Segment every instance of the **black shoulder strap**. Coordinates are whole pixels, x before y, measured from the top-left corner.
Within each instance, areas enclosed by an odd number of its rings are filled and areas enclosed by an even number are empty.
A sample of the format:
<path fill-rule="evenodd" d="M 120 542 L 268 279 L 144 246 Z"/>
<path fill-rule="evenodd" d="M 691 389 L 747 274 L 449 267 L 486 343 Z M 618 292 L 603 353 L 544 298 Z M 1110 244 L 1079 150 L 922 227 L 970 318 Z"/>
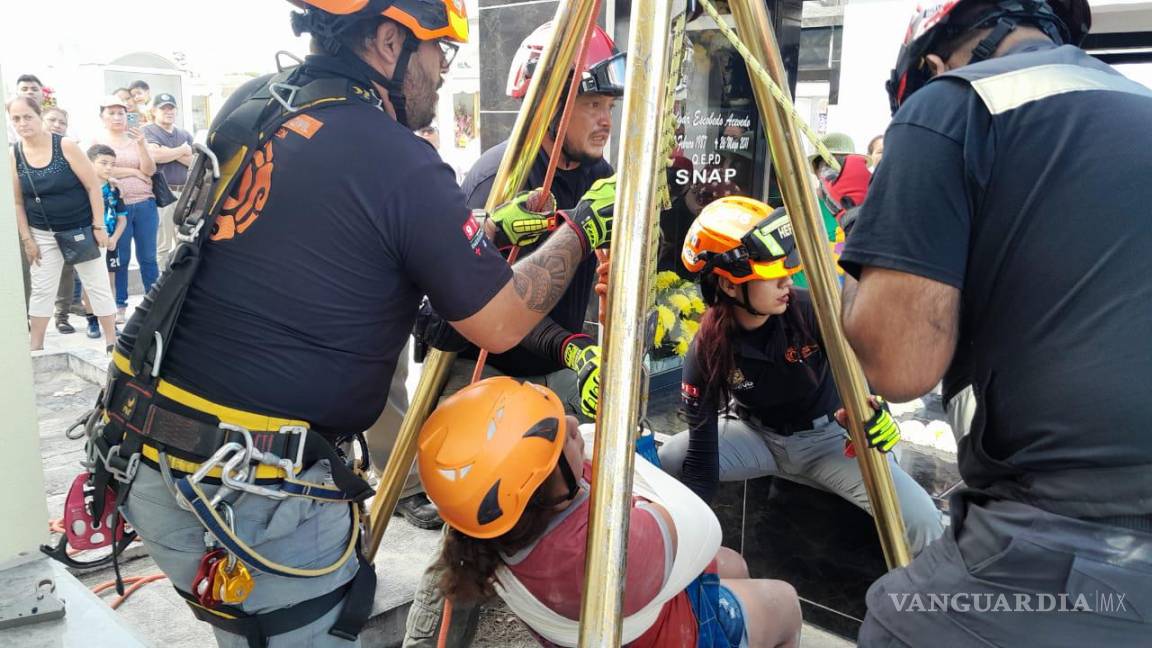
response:
<path fill-rule="evenodd" d="M 188 183 L 173 212 L 181 242 L 174 251 L 169 267 L 144 298 L 146 315 L 136 331 L 135 343 L 130 355 L 131 372 L 139 380 L 152 382 L 159 376 L 164 354 L 171 343 L 182 306 L 201 260 L 200 253 L 224 202 L 231 193 L 254 155 L 287 121 L 299 115 L 327 107 L 363 102 L 380 106 L 379 98 L 366 85 L 341 76 L 311 77 L 306 67 L 298 66 L 269 77 L 267 83 L 260 84 L 229 113 L 221 117 L 207 137 L 214 160 L 202 152 L 198 153 L 189 174 Z"/>

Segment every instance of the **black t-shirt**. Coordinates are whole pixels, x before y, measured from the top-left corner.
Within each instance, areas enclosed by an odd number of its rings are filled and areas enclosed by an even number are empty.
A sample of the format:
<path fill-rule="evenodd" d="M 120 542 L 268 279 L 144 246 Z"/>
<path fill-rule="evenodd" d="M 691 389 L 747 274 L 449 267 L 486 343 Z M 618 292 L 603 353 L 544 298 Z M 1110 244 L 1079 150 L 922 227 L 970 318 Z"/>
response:
<path fill-rule="evenodd" d="M 738 328 L 731 342 L 735 368 L 726 379 L 733 406 L 729 408 L 737 417 L 753 419 L 757 424 L 780 430 L 810 429 L 813 420 L 833 413 L 841 404 L 827 358 L 808 290 L 795 289 L 788 314 L 770 317 L 759 329 L 748 331 Z M 685 358 L 682 375 L 682 406 L 689 425 L 689 448 L 684 463 L 681 480 L 707 502 L 713 496 L 719 476 L 718 436 L 718 415 L 722 407 L 720 386 L 708 384 L 695 339 Z"/>
<path fill-rule="evenodd" d="M 576 333 L 581 332 L 595 280 L 596 258 L 590 254 L 580 265 L 566 291 L 549 314 L 549 318 L 568 331 Z M 596 180 L 613 175 L 611 164 L 602 159 L 592 164 L 583 164 L 572 170 L 557 169 L 551 189 L 559 209 L 572 209 Z M 522 344 L 502 354 L 490 354 L 487 362 L 507 376 L 538 376 L 561 370 L 565 367 L 559 358 L 542 355 Z M 486 151 L 477 161 L 464 179 L 462 186 L 469 208 L 484 209 L 507 144 L 506 140 Z M 526 188 L 540 187 L 543 183 L 549 159 L 547 153 L 541 150 L 529 171 Z M 521 248 L 518 258 L 524 258 L 537 248 L 538 244 Z M 477 351 L 474 346 L 459 355 L 468 358 L 476 358 Z"/>
<path fill-rule="evenodd" d="M 32 167 L 27 163 L 21 143 L 14 144 L 17 173 L 29 226 L 41 230 L 64 230 L 93 225 L 91 205 L 87 191 L 72 169 L 62 150 L 62 135 L 52 134 L 52 157 L 48 164 L 42 167 Z"/>
<path fill-rule="evenodd" d="M 325 107 L 289 121 L 258 156 L 242 199 L 225 207 L 190 290 L 164 364 L 164 378 L 216 402 L 265 414 L 307 420 L 319 431 L 331 434 L 354 433 L 368 428 L 382 410 L 399 353 L 411 329 L 421 295 L 427 294 L 437 309 L 452 321 L 478 312 L 511 278 L 511 269 L 482 234 L 466 208 L 452 171 L 430 146 L 370 103 Z M 139 311 L 128 328 L 123 346 L 129 348 Z"/>
<path fill-rule="evenodd" d="M 1152 464 L 1152 397 L 1152 346 L 1146 340 L 1152 325 L 1152 229 L 1148 218 L 1152 197 L 1152 93 L 1076 48 L 1044 43 L 1024 45 L 1004 56 L 960 69 L 977 79 L 938 78 L 916 93 L 895 116 L 885 136 L 885 154 L 839 263 L 855 277 L 864 266 L 887 268 L 933 279 L 961 290 L 960 332 L 955 357 L 945 377 L 946 396 L 972 384 L 978 388 L 978 425 L 960 442 L 960 471 L 969 484 L 980 488 L 1007 475 Z"/>

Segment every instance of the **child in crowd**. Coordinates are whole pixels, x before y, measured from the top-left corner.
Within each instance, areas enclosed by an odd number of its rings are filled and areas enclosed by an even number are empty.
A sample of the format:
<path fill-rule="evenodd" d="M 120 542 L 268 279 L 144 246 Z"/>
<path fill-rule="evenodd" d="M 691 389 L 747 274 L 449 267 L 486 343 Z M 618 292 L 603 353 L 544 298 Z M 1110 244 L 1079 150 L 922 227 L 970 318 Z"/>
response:
<path fill-rule="evenodd" d="M 110 281 L 114 285 L 116 272 L 121 271 L 117 247 L 126 222 L 127 208 L 116 185 L 116 180 L 110 176 L 116 161 L 116 153 L 111 147 L 101 144 L 95 144 L 88 149 L 87 154 L 95 168 L 97 177 L 104 183 L 102 187 L 105 226 L 109 238 L 106 254 L 106 262 Z M 95 338 L 100 336 L 99 326 L 95 316 L 88 313 L 88 337 Z"/>

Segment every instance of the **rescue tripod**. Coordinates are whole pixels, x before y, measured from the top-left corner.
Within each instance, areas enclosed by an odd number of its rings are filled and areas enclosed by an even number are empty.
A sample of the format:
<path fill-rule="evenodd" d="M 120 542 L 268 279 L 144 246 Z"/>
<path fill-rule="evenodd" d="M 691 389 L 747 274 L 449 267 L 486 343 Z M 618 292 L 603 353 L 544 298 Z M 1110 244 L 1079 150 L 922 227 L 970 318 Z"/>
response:
<path fill-rule="evenodd" d="M 676 146 L 674 99 L 686 45 L 684 25 L 705 10 L 745 59 L 771 151 L 773 165 L 811 286 L 813 302 L 838 389 L 848 415 L 850 437 L 855 448 L 885 557 L 890 569 L 910 562 L 904 528 L 887 461 L 868 445 L 862 424 L 873 415 L 862 369 L 845 338 L 839 319 L 839 289 L 799 137 L 802 130 L 830 166 L 840 166 L 800 118 L 791 104 L 784 67 L 766 6 L 753 0 L 728 0 L 740 37 L 729 28 L 709 0 L 634 0 L 632 4 L 621 139 L 617 161 L 617 192 L 603 345 L 602 385 L 615 386 L 601 394 L 594 454 L 588 543 L 579 640 L 580 647 L 620 646 L 628 519 L 637 433 L 646 408 L 646 381 L 641 366 L 652 339 L 648 324 L 654 305 L 654 275 L 659 235 L 659 211 L 670 204 L 665 169 Z M 530 85 L 486 206 L 490 210 L 510 199 L 521 190 L 554 113 L 567 75 L 577 60 L 583 38 L 597 15 L 598 0 L 571 0 L 557 6 L 552 39 L 544 51 Z M 456 354 L 432 350 L 426 358 L 423 371 L 373 503 L 366 556 L 374 558 L 415 455 L 417 434 L 439 399 Z"/>

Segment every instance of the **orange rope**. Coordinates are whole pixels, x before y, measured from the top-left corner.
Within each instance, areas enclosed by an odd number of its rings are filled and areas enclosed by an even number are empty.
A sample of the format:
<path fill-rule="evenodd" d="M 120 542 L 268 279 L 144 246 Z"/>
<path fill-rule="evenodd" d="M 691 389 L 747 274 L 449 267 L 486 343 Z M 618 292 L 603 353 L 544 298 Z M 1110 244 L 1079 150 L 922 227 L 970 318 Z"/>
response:
<path fill-rule="evenodd" d="M 129 585 L 122 596 L 118 596 L 110 603 L 110 607 L 115 610 L 133 593 L 142 587 L 146 584 L 168 578 L 165 574 L 158 572 L 150 575 L 124 578 L 123 582 Z M 99 594 L 107 590 L 115 587 L 117 581 L 113 580 L 99 584 L 93 587 L 91 591 L 95 594 Z"/>
<path fill-rule="evenodd" d="M 453 610 L 451 599 L 445 597 L 440 630 L 438 635 L 437 648 L 446 648 L 449 629 L 451 623 Z"/>

